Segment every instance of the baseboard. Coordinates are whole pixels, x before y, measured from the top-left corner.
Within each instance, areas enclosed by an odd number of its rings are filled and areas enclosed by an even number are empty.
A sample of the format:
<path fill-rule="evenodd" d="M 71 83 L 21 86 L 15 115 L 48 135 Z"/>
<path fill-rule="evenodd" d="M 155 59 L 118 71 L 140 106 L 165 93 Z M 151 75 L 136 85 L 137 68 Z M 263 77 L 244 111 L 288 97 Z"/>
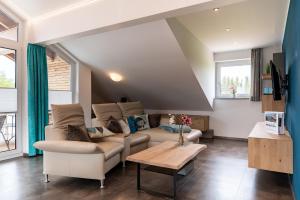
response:
<path fill-rule="evenodd" d="M 9 155 L 8 155 L 4 157 L 0 158 L 0 161 L 4 161 L 16 158 L 21 157 L 22 157 L 22 153 L 17 153 Z"/>
<path fill-rule="evenodd" d="M 214 136 L 215 139 L 220 139 L 231 140 L 240 141 L 247 142 L 248 140 L 249 139 L 243 138 L 238 138 L 230 137 L 218 136 Z"/>
<path fill-rule="evenodd" d="M 29 154 L 27 153 L 23 153 L 23 157 L 28 158 L 29 156 Z"/>

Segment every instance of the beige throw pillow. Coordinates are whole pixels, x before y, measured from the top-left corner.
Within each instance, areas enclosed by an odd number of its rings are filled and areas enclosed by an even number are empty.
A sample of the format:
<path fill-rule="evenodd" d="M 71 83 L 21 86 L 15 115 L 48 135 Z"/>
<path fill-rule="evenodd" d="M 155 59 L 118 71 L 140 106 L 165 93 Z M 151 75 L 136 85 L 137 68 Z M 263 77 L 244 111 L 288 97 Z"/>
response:
<path fill-rule="evenodd" d="M 122 119 L 118 121 L 121 127 L 124 134 L 129 134 L 130 133 L 130 129 L 127 123 Z"/>

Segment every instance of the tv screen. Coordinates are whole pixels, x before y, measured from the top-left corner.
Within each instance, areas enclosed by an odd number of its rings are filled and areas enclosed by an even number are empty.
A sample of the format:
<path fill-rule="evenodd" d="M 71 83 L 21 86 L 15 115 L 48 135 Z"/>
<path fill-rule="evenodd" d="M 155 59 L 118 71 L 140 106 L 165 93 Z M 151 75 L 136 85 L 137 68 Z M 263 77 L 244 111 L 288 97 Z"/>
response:
<path fill-rule="evenodd" d="M 281 99 L 281 95 L 280 80 L 280 76 L 277 69 L 275 65 L 271 60 L 270 62 L 271 69 L 272 81 L 273 93 L 273 97 L 274 101 L 280 101 Z"/>

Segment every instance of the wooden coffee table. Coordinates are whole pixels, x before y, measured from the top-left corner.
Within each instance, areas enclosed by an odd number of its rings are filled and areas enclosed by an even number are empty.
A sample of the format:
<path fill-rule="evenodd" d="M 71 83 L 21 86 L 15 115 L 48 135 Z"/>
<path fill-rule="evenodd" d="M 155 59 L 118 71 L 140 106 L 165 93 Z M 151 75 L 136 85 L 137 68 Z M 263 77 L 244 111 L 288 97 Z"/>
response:
<path fill-rule="evenodd" d="M 197 144 L 190 144 L 183 146 L 178 146 L 178 143 L 173 141 L 167 141 L 155 146 L 154 146 L 142 151 L 127 157 L 127 160 L 137 163 L 137 189 L 146 191 L 153 193 L 162 195 L 170 197 L 176 199 L 176 181 L 179 170 L 180 171 L 190 164 L 201 151 L 207 148 L 207 145 Z M 145 169 L 151 171 L 168 175 L 173 176 L 173 194 L 171 195 L 161 193 L 149 190 L 141 187 L 140 178 L 141 180 L 140 172 L 141 168 L 141 164 L 148 165 Z"/>

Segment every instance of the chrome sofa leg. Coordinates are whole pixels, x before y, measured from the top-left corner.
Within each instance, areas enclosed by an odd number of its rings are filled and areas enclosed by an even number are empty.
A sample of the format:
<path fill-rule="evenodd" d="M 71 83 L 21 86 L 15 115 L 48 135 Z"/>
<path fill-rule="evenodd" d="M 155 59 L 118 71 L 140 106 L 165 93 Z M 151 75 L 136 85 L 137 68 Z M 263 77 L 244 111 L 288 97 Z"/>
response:
<path fill-rule="evenodd" d="M 103 189 L 104 187 L 104 179 L 101 179 L 100 182 L 100 188 Z"/>
<path fill-rule="evenodd" d="M 48 174 L 44 174 L 44 182 L 47 183 L 49 182 Z"/>
<path fill-rule="evenodd" d="M 123 168 L 127 167 L 126 166 L 126 161 L 122 161 L 123 165 Z"/>

